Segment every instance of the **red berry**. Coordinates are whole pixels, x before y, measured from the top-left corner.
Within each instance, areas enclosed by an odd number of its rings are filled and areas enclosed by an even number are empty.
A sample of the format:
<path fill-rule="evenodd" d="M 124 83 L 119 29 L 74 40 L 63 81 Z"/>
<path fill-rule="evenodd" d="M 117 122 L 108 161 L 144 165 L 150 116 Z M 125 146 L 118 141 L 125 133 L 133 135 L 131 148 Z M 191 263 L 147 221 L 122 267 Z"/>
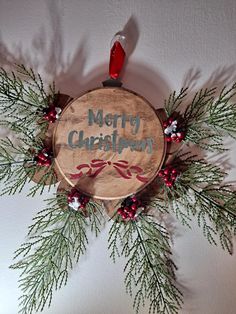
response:
<path fill-rule="evenodd" d="M 178 132 L 177 134 L 178 138 L 183 139 L 184 139 L 185 135 L 184 132 Z"/>
<path fill-rule="evenodd" d="M 132 204 L 131 207 L 132 210 L 135 211 L 136 211 L 138 207 L 137 204 Z"/>
<path fill-rule="evenodd" d="M 134 202 L 137 202 L 137 198 L 138 197 L 134 196 L 130 199 Z"/>
<path fill-rule="evenodd" d="M 118 214 L 121 215 L 122 215 L 123 211 L 122 207 L 121 209 L 120 207 L 117 211 Z"/>
<path fill-rule="evenodd" d="M 132 218 L 135 216 L 136 212 L 132 210 L 132 211 L 129 212 L 128 215 L 131 219 Z"/>
<path fill-rule="evenodd" d="M 168 122 L 166 121 L 162 123 L 164 124 L 163 125 L 165 128 L 168 127 Z"/>
<path fill-rule="evenodd" d="M 171 116 L 168 120 L 168 124 L 172 124 L 173 120 L 174 121 L 172 117 Z"/>
<path fill-rule="evenodd" d="M 164 174 L 167 175 L 171 174 L 170 173 L 170 172 L 169 168 L 165 168 L 164 170 Z"/>
<path fill-rule="evenodd" d="M 121 216 L 124 220 L 128 218 L 128 217 L 127 213 L 123 212 L 121 215 Z"/>
<path fill-rule="evenodd" d="M 43 166 L 43 164 L 42 160 L 38 160 L 37 163 L 38 166 Z"/>
<path fill-rule="evenodd" d="M 171 177 L 170 178 L 175 181 L 176 180 L 177 174 L 171 174 Z"/>
<path fill-rule="evenodd" d="M 69 203 L 73 201 L 73 197 L 70 195 L 68 195 L 67 198 L 67 200 Z"/>
<path fill-rule="evenodd" d="M 56 109 L 52 109 L 48 114 L 49 116 L 53 118 L 56 117 L 56 113 L 57 114 L 55 110 Z"/>
<path fill-rule="evenodd" d="M 49 122 L 52 123 L 53 123 L 57 120 L 56 119 L 55 117 L 51 117 L 50 119 L 49 117 Z"/>
<path fill-rule="evenodd" d="M 123 210 L 126 214 L 127 213 L 130 211 L 130 208 L 126 206 L 126 208 L 125 206 Z"/>
<path fill-rule="evenodd" d="M 165 137 L 165 141 L 168 142 L 172 142 L 172 141 L 171 137 Z"/>
<path fill-rule="evenodd" d="M 85 207 L 84 203 L 83 205 L 82 203 L 79 208 L 82 209 L 86 208 Z"/>
<path fill-rule="evenodd" d="M 43 161 L 47 160 L 47 159 L 43 152 L 41 151 L 37 154 L 37 158 Z"/>
<path fill-rule="evenodd" d="M 167 181 L 166 184 L 167 187 L 172 187 L 173 185 L 174 184 L 170 181 Z"/>
<path fill-rule="evenodd" d="M 158 174 L 159 177 L 163 177 L 164 175 L 164 171 L 162 170 L 161 169 L 158 173 Z"/>
<path fill-rule="evenodd" d="M 49 167 L 51 164 L 51 160 L 48 160 L 44 162 L 44 166 Z"/>
<path fill-rule="evenodd" d="M 173 168 L 171 172 L 173 174 L 177 174 L 178 173 L 177 169 Z"/>

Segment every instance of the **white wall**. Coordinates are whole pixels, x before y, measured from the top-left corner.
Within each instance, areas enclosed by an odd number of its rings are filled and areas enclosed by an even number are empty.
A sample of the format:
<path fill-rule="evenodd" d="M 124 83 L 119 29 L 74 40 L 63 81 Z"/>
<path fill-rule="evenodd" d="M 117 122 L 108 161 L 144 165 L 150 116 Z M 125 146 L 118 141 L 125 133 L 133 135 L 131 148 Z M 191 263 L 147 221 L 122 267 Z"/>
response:
<path fill-rule="evenodd" d="M 98 86 L 106 78 L 110 41 L 113 35 L 128 22 L 127 30 L 132 36 L 130 43 L 132 52 L 123 75 L 124 86 L 142 94 L 156 106 L 161 106 L 163 100 L 171 90 L 178 89 L 185 84 L 199 87 L 225 84 L 233 80 L 236 74 L 236 21 L 236 0 L 76 0 L 53 1 L 19 0 L 0 0 L 0 63 L 5 66 L 7 62 L 23 62 L 44 73 L 46 79 L 54 78 L 60 90 L 73 96 L 77 96 L 87 89 Z M 181 314 L 236 314 L 236 255 L 229 256 L 219 248 L 211 247 L 203 237 L 198 227 L 194 225 L 192 230 L 186 230 L 173 221 L 174 234 L 174 258 L 179 267 L 178 280 L 185 288 L 185 304 Z M 123 262 L 113 265 L 108 256 L 106 243 L 109 223 L 104 229 L 98 239 L 92 241 L 87 254 L 71 275 L 67 286 L 55 294 L 51 308 L 43 310 L 45 314 L 132 314 L 132 300 L 124 293 L 122 269 Z M 26 229 L 37 210 L 42 208 L 44 196 L 32 199 L 24 197 L 26 193 L 12 197 L 1 197 L 0 204 L 1 213 L 0 228 L 0 314 L 17 314 L 17 298 L 20 292 L 17 288 L 18 273 L 8 269 L 14 251 L 24 239 Z M 230 142 L 231 150 L 226 157 L 229 164 L 230 180 L 236 180 L 235 164 L 236 145 Z M 146 307 L 140 314 L 149 312 Z"/>

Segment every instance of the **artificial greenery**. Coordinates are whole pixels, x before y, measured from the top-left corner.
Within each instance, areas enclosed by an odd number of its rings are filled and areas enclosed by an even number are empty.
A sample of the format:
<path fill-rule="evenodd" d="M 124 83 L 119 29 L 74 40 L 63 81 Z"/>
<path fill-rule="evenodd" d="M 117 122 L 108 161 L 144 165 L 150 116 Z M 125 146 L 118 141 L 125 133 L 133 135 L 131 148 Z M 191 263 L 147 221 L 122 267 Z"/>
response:
<path fill-rule="evenodd" d="M 32 142 L 30 139 L 18 138 L 17 143 L 13 143 L 13 142 L 10 138 L 0 139 L 0 182 L 2 182 L 4 186 L 1 192 L 1 195 L 6 194 L 13 195 L 13 194 L 21 192 L 24 187 L 26 183 L 30 182 L 37 173 L 44 170 L 44 174 L 40 176 L 40 178 L 37 183 L 31 187 L 28 195 L 33 196 L 39 191 L 41 195 L 47 186 L 49 190 L 55 184 L 57 180 L 55 171 L 53 166 L 53 162 L 49 168 L 45 168 L 37 165 L 34 159 L 35 153 L 41 149 L 43 144 L 40 140 L 36 141 L 32 139 Z M 34 147 L 29 146 L 33 143 Z"/>
<path fill-rule="evenodd" d="M 41 76 L 37 74 L 31 69 L 28 70 L 24 65 L 16 65 L 15 70 L 9 73 L 4 69 L 0 67 L 0 111 L 1 119 L 0 124 L 12 130 L 17 133 L 21 133 L 28 134 L 28 132 L 32 132 L 36 135 L 46 128 L 47 124 L 46 120 L 42 119 L 44 110 L 55 100 L 56 96 L 54 85 L 50 85 L 47 90 L 45 89 Z"/>
<path fill-rule="evenodd" d="M 30 314 L 36 311 L 42 311 L 46 305 L 50 306 L 52 298 L 53 291 L 59 289 L 67 283 L 68 275 L 74 264 L 78 262 L 81 255 L 85 253 L 88 242 L 87 231 L 88 228 L 97 235 L 100 229 L 102 218 L 100 207 L 97 203 L 91 201 L 86 205 L 87 216 L 84 215 L 82 211 L 74 211 L 68 207 L 67 200 L 65 193 L 61 193 L 51 200 L 48 200 L 46 209 L 39 212 L 34 219 L 34 223 L 29 228 L 27 240 L 15 253 L 15 259 L 21 259 L 10 267 L 21 271 L 19 283 L 22 294 L 20 298 L 20 308 L 19 313 L 24 314 Z"/>
<path fill-rule="evenodd" d="M 167 185 L 161 176 L 156 178 L 157 190 L 146 190 L 140 194 L 144 208 L 136 214 L 124 219 L 115 209 L 112 217 L 114 221 L 109 233 L 109 248 L 111 257 L 115 262 L 118 256 L 124 256 L 127 262 L 124 269 L 126 290 L 133 298 L 133 305 L 137 313 L 148 301 L 150 314 L 178 313 L 182 303 L 182 295 L 176 285 L 175 272 L 176 267 L 171 257 L 171 249 L 170 236 L 162 221 L 158 222 L 158 214 L 174 214 L 183 225 L 191 227 L 191 221 L 195 216 L 209 243 L 216 244 L 220 241 L 222 247 L 232 253 L 233 249 L 233 237 L 236 232 L 236 194 L 224 181 L 226 175 L 219 167 L 190 154 L 177 153 L 170 166 L 178 170 L 178 175 Z M 21 270 L 20 283 L 22 294 L 20 301 L 20 314 L 28 314 L 43 310 L 45 306 L 51 304 L 53 292 L 66 284 L 69 271 L 85 252 L 88 243 L 87 228 L 97 236 L 101 226 L 102 206 L 91 199 L 84 210 L 74 210 L 68 205 L 67 190 L 47 202 L 46 208 L 37 214 L 32 225 L 30 226 L 27 240 L 16 252 L 15 257 L 18 261 L 10 268 Z M 26 183 L 32 180 L 40 172 L 40 180 L 29 190 L 29 195 L 34 196 L 38 190 L 42 194 L 46 186 L 51 187 L 57 181 L 53 160 L 51 165 L 46 167 L 37 163 L 37 155 L 44 147 L 44 139 L 48 124 L 44 113 L 57 102 L 57 94 L 53 85 L 45 89 L 41 76 L 30 69 L 26 69 L 24 65 L 19 65 L 12 73 L 0 68 L 0 125 L 13 131 L 17 136 L 17 140 L 8 138 L 0 140 L 0 181 L 3 185 L 2 194 L 14 194 L 22 191 Z M 177 120 L 178 131 L 184 134 L 184 143 L 193 143 L 206 150 L 221 152 L 225 150 L 224 136 L 236 137 L 236 105 L 234 101 L 236 93 L 236 83 L 230 88 L 201 90 L 195 94 L 190 102 L 187 88 L 181 89 L 180 93 L 173 92 L 165 103 L 165 111 L 168 118 L 172 117 Z"/>
<path fill-rule="evenodd" d="M 124 270 L 126 291 L 134 297 L 133 306 L 138 314 L 140 306 L 145 306 L 146 301 L 149 300 L 149 313 L 157 314 L 172 313 L 177 313 L 182 301 L 182 294 L 174 283 L 175 276 L 174 274 L 175 266 L 171 258 L 171 252 L 170 241 L 168 233 L 164 226 L 154 221 L 153 217 L 144 214 L 140 214 L 137 219 L 124 222 L 120 222 L 119 220 L 115 220 L 110 230 L 109 240 L 109 248 L 111 252 L 110 256 L 115 261 L 117 257 L 123 255 L 127 260 Z"/>
<path fill-rule="evenodd" d="M 158 179 L 159 185 L 163 187 L 164 195 L 163 199 L 154 199 L 155 205 L 157 209 L 165 207 L 169 213 L 173 212 L 182 224 L 190 227 L 190 222 L 195 215 L 198 221 L 198 225 L 203 228 L 203 233 L 211 244 L 217 244 L 217 235 L 223 248 L 228 250 L 232 255 L 233 245 L 233 237 L 236 231 L 236 193 L 232 191 L 231 186 L 225 185 L 224 180 L 226 175 L 218 166 L 210 164 L 203 160 L 197 160 L 195 156 L 189 156 L 182 159 L 178 156 L 172 163 L 173 167 L 178 167 L 181 171 L 175 182 L 174 186 L 170 188 L 166 186 L 162 180 Z"/>
<path fill-rule="evenodd" d="M 180 114 L 180 118 L 179 120 L 182 128 L 186 131 L 185 138 L 185 142 L 191 142 L 200 146 L 202 149 L 222 151 L 226 150 L 224 143 L 224 137 L 227 136 L 236 137 L 236 105 L 234 100 L 236 93 L 236 84 L 233 84 L 231 88 L 227 89 L 225 86 L 218 95 L 216 88 L 201 90 L 195 94 L 191 102 L 186 104 L 187 93 L 188 89 L 181 89 L 180 94 L 172 93 L 169 98 L 165 103 L 165 110 L 168 117 Z"/>

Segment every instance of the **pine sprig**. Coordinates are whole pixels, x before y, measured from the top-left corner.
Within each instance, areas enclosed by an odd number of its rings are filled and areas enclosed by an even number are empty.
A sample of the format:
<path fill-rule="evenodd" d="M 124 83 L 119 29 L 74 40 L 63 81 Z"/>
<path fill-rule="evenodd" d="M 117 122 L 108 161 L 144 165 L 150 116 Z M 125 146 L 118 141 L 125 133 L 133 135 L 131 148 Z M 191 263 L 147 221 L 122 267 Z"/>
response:
<path fill-rule="evenodd" d="M 126 290 L 134 299 L 133 306 L 138 314 L 140 306 L 145 306 L 146 301 L 149 301 L 149 313 L 155 314 L 178 313 L 178 309 L 181 307 L 182 299 L 181 293 L 175 285 L 173 281 L 175 277 L 174 272 L 175 266 L 173 262 L 170 258 L 171 252 L 168 233 L 164 227 L 157 223 L 149 216 L 139 215 L 138 221 L 129 221 L 124 223 L 115 221 L 110 229 L 109 238 L 109 247 L 113 261 L 118 256 L 123 255 L 128 259 L 124 269 Z"/>
<path fill-rule="evenodd" d="M 187 142 L 191 142 L 198 145 L 203 149 L 207 149 L 211 151 L 224 151 L 225 149 L 223 141 L 224 136 L 230 136 L 234 138 L 236 137 L 236 105 L 233 99 L 236 94 L 236 83 L 229 90 L 225 87 L 221 90 L 219 96 L 216 95 L 216 88 L 201 90 L 197 92 L 190 103 L 186 105 L 185 101 L 187 94 L 187 89 L 181 89 L 179 94 L 174 93 L 170 95 L 168 102 L 165 103 L 165 110 L 168 117 L 174 114 L 176 111 L 181 114 L 183 119 L 182 126 L 186 131 L 185 140 Z"/>
<path fill-rule="evenodd" d="M 182 173 L 177 179 L 172 189 L 163 185 L 164 192 L 164 204 L 169 208 L 169 212 L 174 212 L 176 216 L 182 223 L 184 225 L 190 226 L 190 222 L 194 216 L 198 218 L 198 225 L 203 228 L 203 233 L 211 244 L 217 244 L 217 236 L 220 241 L 222 248 L 228 250 L 230 254 L 232 254 L 233 246 L 232 240 L 236 230 L 235 226 L 236 218 L 236 193 L 231 190 L 230 187 L 224 184 L 225 173 L 218 167 L 207 163 L 202 160 L 196 160 L 189 158 L 185 160 L 176 159 L 176 167 L 177 166 L 184 171 Z M 160 199 L 159 203 L 163 203 Z"/>
<path fill-rule="evenodd" d="M 30 314 L 34 312 L 42 311 L 46 305 L 50 306 L 54 290 L 60 289 L 63 285 L 67 285 L 68 275 L 74 264 L 78 262 L 81 255 L 85 253 L 88 242 L 87 233 L 88 227 L 97 234 L 101 225 L 101 221 L 99 205 L 90 200 L 88 211 L 89 215 L 87 219 L 82 212 L 78 212 L 68 208 L 66 196 L 63 193 L 58 195 L 56 199 L 49 200 L 46 208 L 38 213 L 29 229 L 27 242 L 23 244 L 15 253 L 15 259 L 21 259 L 10 267 L 13 269 L 17 269 L 21 271 L 21 275 L 19 281 L 22 292 L 20 299 L 20 308 L 19 313 L 24 314 Z"/>
<path fill-rule="evenodd" d="M 35 131 L 46 130 L 47 122 L 42 120 L 43 114 L 43 109 L 48 108 L 49 102 L 55 100 L 55 89 L 54 85 L 45 90 L 42 79 L 40 75 L 35 73 L 32 69 L 26 69 L 24 65 L 18 65 L 15 72 L 8 73 L 7 71 L 0 67 L 0 112 L 2 119 L 0 124 L 6 126 L 15 132 L 20 133 L 23 131 L 27 133 L 30 129 Z M 41 118 L 41 124 L 37 123 Z"/>
<path fill-rule="evenodd" d="M 42 171 L 42 167 L 38 166 L 34 160 L 34 156 L 28 142 L 28 140 L 22 139 L 18 139 L 18 145 L 16 145 L 8 138 L 0 140 L 0 182 L 2 182 L 4 187 L 2 188 L 1 195 L 7 194 L 10 195 L 21 192 L 25 185 L 31 181 L 36 174 L 40 171 Z M 28 195 L 34 196 L 38 191 L 41 195 L 47 186 L 49 192 L 52 186 L 57 182 L 56 174 L 54 170 L 53 162 L 50 167 L 46 169 L 45 173 L 41 177 L 37 184 L 32 187 L 31 188 Z M 34 140 L 34 150 L 40 150 L 41 141 L 35 142 Z"/>

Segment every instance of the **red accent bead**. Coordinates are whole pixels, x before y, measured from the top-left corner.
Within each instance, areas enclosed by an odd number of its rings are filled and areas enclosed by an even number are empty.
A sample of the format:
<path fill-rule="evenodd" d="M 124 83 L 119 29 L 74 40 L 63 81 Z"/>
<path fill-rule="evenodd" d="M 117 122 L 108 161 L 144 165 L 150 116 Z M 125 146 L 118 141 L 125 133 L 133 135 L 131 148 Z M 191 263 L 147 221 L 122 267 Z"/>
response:
<path fill-rule="evenodd" d="M 121 208 L 120 207 L 117 211 L 117 212 L 120 216 L 123 212 L 123 209 Z"/>
<path fill-rule="evenodd" d="M 125 52 L 119 41 L 115 41 L 111 50 L 110 56 L 109 73 L 110 77 L 114 79 L 116 79 L 118 78 L 125 60 Z"/>
<path fill-rule="evenodd" d="M 132 211 L 129 212 L 128 215 L 131 219 L 132 218 L 135 216 L 136 212 L 132 210 Z"/>
<path fill-rule="evenodd" d="M 183 139 L 184 139 L 185 135 L 184 132 L 178 132 L 177 134 L 178 138 Z"/>
<path fill-rule="evenodd" d="M 37 163 L 38 166 L 43 166 L 43 162 L 40 160 L 38 160 Z"/>
<path fill-rule="evenodd" d="M 130 211 L 130 208 L 126 206 L 126 208 L 125 206 L 123 210 L 126 214 L 127 213 Z"/>
<path fill-rule="evenodd" d="M 171 117 L 169 118 L 168 119 L 168 124 L 172 124 L 173 120 L 174 121 L 172 117 Z"/>
<path fill-rule="evenodd" d="M 177 174 L 178 173 L 177 169 L 173 168 L 171 172 L 173 174 Z"/>
<path fill-rule="evenodd" d="M 56 121 L 56 117 L 50 117 L 49 121 L 50 123 L 54 123 Z"/>
<path fill-rule="evenodd" d="M 56 115 L 56 111 L 54 109 L 52 110 L 48 113 L 49 117 L 54 118 Z"/>
<path fill-rule="evenodd" d="M 46 162 L 45 160 L 44 166 L 49 167 L 51 164 L 51 160 L 47 160 Z"/>
<path fill-rule="evenodd" d="M 170 173 L 170 172 L 169 168 L 165 168 L 164 170 L 164 174 L 167 175 L 171 174 Z"/>
<path fill-rule="evenodd" d="M 161 169 L 158 173 L 158 174 L 159 177 L 163 177 L 164 175 L 164 171 L 162 170 Z"/>
<path fill-rule="evenodd" d="M 69 195 L 67 196 L 67 200 L 70 204 L 73 200 L 73 196 Z"/>
<path fill-rule="evenodd" d="M 167 125 L 169 125 L 167 121 L 163 122 L 163 125 L 165 128 L 169 126 Z"/>
<path fill-rule="evenodd" d="M 42 151 L 37 154 L 37 158 L 42 161 L 46 161 L 47 159 L 47 158 Z"/>
<path fill-rule="evenodd" d="M 121 216 L 123 219 L 127 219 L 128 216 L 127 213 L 123 212 L 121 215 Z"/>
<path fill-rule="evenodd" d="M 170 177 L 172 180 L 176 180 L 177 176 L 177 174 L 171 174 L 171 177 Z"/>
<path fill-rule="evenodd" d="M 131 207 L 132 210 L 135 211 L 136 211 L 138 207 L 137 204 L 132 204 Z"/>

